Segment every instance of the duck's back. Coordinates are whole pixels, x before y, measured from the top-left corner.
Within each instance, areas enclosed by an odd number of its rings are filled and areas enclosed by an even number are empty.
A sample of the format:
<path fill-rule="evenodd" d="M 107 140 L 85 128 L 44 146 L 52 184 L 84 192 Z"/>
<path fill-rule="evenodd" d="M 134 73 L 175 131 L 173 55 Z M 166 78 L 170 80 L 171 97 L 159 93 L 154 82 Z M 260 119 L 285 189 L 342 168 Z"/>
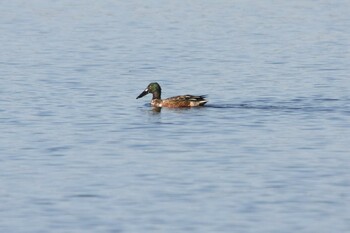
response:
<path fill-rule="evenodd" d="M 162 101 L 162 105 L 165 107 L 189 107 L 202 106 L 208 102 L 205 98 L 205 96 L 203 95 L 199 96 L 189 95 L 179 95 L 181 96 L 176 96 L 165 99 Z"/>

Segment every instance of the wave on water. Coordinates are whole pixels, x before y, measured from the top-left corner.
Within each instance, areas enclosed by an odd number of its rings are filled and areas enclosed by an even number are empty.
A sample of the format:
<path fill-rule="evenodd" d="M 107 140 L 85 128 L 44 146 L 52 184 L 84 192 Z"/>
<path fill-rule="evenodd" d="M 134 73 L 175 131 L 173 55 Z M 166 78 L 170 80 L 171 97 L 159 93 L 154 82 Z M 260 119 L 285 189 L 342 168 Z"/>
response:
<path fill-rule="evenodd" d="M 258 100 L 240 103 L 230 104 L 208 104 L 205 106 L 211 108 L 234 109 L 244 109 L 267 110 L 271 110 L 294 111 L 301 111 L 324 112 L 337 112 L 335 111 L 350 112 L 350 101 L 346 100 L 331 98 L 323 98 L 311 99 L 301 98 L 298 98 L 285 101 Z"/>

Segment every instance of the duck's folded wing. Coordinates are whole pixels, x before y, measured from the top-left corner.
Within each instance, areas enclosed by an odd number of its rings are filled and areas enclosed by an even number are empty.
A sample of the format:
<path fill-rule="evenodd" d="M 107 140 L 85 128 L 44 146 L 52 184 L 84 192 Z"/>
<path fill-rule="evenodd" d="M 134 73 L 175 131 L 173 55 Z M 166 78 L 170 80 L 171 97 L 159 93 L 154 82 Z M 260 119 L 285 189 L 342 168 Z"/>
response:
<path fill-rule="evenodd" d="M 167 100 L 180 101 L 204 101 L 206 97 L 206 95 L 195 96 L 193 95 L 181 95 L 179 96 L 175 96 L 167 99 Z"/>

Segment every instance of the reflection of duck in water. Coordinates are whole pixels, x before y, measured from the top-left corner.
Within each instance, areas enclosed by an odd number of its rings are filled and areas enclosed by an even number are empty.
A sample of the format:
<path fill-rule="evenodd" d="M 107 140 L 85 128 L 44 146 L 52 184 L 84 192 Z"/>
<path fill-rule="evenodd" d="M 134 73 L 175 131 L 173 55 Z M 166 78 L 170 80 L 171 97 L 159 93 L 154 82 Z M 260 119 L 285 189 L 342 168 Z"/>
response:
<path fill-rule="evenodd" d="M 155 82 L 156 83 L 150 83 L 147 87 L 136 99 L 140 98 L 152 92 L 153 96 L 151 103 L 152 107 L 165 107 L 172 108 L 187 107 L 191 107 L 202 106 L 207 103 L 207 101 L 203 95 L 199 96 L 187 95 L 176 96 L 161 100 L 161 88 L 159 84 Z"/>

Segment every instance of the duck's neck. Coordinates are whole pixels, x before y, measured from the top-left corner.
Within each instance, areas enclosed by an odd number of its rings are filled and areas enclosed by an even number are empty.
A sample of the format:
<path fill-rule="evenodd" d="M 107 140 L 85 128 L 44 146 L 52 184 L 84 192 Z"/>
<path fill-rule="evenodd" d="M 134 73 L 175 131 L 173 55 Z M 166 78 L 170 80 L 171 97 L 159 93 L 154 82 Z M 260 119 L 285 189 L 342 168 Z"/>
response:
<path fill-rule="evenodd" d="M 153 94 L 153 98 L 151 99 L 161 99 L 161 91 L 160 90 L 152 93 Z"/>

